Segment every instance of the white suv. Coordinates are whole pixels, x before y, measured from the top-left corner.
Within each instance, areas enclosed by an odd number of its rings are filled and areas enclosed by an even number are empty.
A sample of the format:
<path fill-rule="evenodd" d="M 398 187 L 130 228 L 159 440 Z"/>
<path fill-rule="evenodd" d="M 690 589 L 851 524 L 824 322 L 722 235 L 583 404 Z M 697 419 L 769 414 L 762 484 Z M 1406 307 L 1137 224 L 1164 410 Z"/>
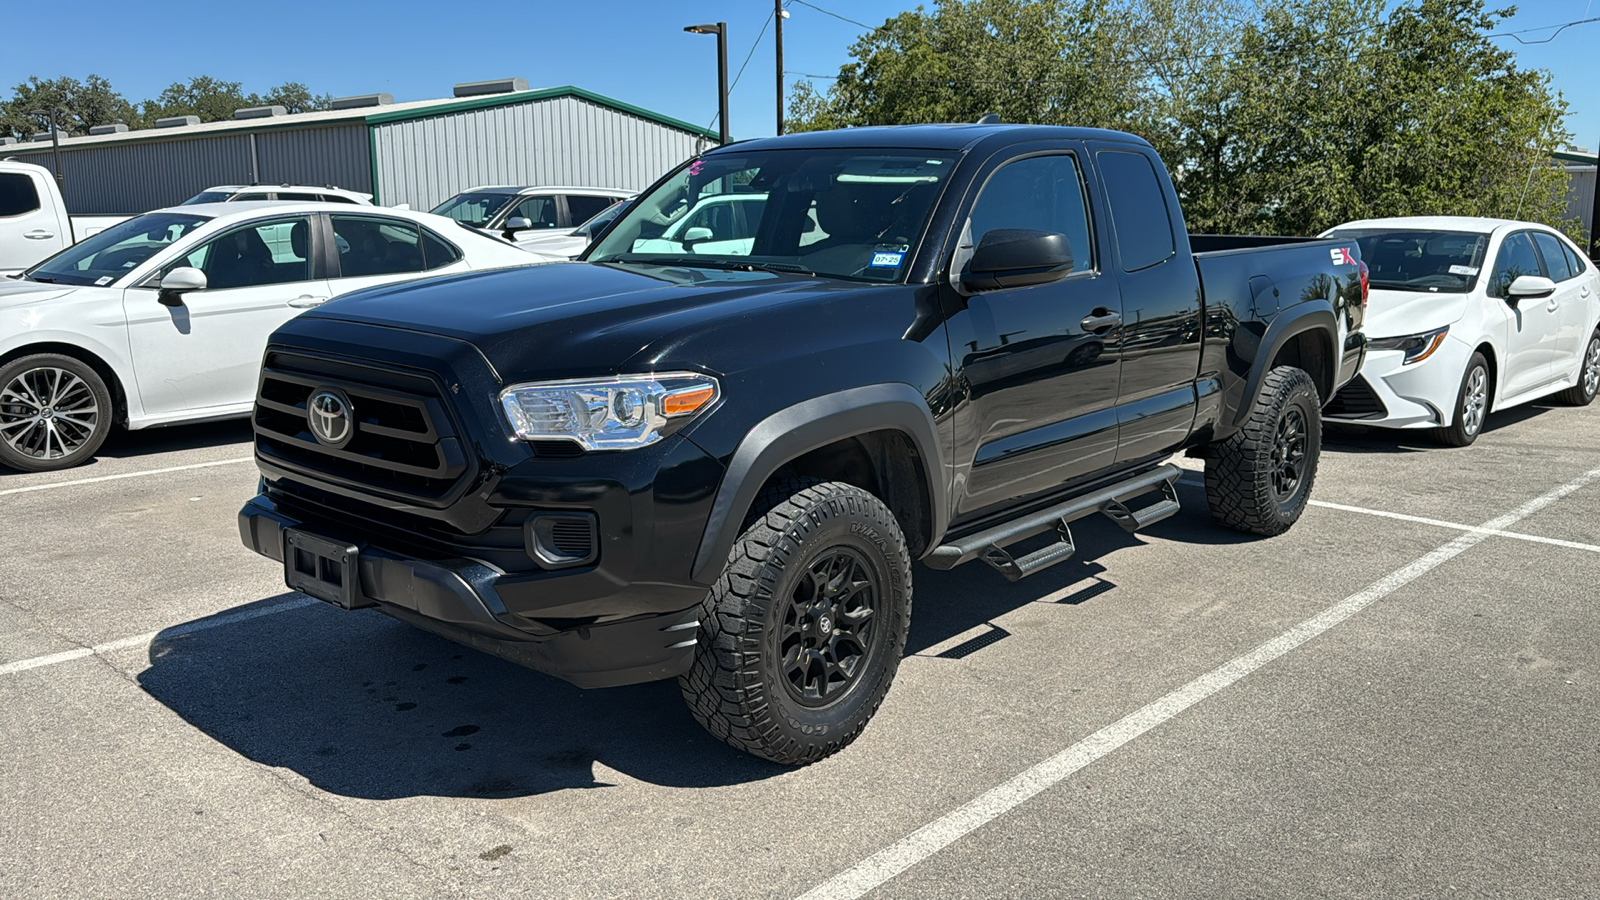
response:
<path fill-rule="evenodd" d="M 266 201 L 323 202 L 371 205 L 373 195 L 329 186 L 286 185 L 224 185 L 208 188 L 185 201 L 182 205 L 229 202 Z"/>
<path fill-rule="evenodd" d="M 434 208 L 431 212 L 449 217 L 468 227 L 512 241 L 530 237 L 539 232 L 569 232 L 620 200 L 634 195 L 633 191 L 606 188 L 543 186 L 478 186 L 459 193 Z"/>

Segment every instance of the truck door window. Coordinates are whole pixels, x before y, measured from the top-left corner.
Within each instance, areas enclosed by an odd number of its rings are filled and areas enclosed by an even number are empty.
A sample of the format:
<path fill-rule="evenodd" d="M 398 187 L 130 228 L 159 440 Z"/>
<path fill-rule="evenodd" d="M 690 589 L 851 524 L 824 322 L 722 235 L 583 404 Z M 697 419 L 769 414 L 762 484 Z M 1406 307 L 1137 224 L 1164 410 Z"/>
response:
<path fill-rule="evenodd" d="M 1113 230 L 1117 240 L 1119 261 L 1123 271 L 1134 272 L 1163 262 L 1176 254 L 1172 232 L 1172 217 L 1166 203 L 1165 192 L 1150 158 L 1142 153 L 1123 151 L 1100 151 L 1096 156 L 1110 209 Z"/>
<path fill-rule="evenodd" d="M 1081 178 L 1075 158 L 1062 154 L 1027 158 L 1007 164 L 995 172 L 986 183 L 969 217 L 969 236 L 975 246 L 990 231 L 998 229 L 1026 229 L 1067 235 L 1073 256 L 1075 272 L 1093 270 L 1093 252 Z"/>
<path fill-rule="evenodd" d="M 1518 232 L 1506 238 L 1498 252 L 1488 289 L 1489 296 L 1504 298 L 1508 287 L 1520 275 L 1542 275 L 1538 258 L 1527 232 Z"/>
<path fill-rule="evenodd" d="M 587 195 L 568 195 L 567 199 L 570 216 L 573 223 L 584 223 L 614 203 L 616 198 Z"/>
<path fill-rule="evenodd" d="M 29 175 L 21 173 L 0 173 L 0 218 L 17 216 L 37 211 L 41 206 L 37 189 Z"/>

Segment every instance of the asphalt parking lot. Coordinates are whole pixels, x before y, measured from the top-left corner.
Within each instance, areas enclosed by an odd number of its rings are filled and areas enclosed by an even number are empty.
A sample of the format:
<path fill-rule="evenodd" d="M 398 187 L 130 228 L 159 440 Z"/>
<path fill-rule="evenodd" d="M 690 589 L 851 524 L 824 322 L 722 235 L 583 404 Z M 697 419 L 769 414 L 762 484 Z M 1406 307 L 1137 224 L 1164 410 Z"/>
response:
<path fill-rule="evenodd" d="M 942 574 L 918 567 L 910 653 L 882 711 L 860 741 L 835 758 L 795 771 L 743 756 L 701 732 L 669 683 L 586 692 L 411 629 L 370 610 L 349 614 L 286 591 L 280 570 L 240 547 L 233 515 L 256 485 L 244 424 L 207 425 L 115 436 L 94 466 L 47 475 L 0 473 L 0 897 L 291 896 L 834 897 L 1055 896 L 1594 896 L 1600 892 L 1600 698 L 1594 649 L 1600 641 L 1600 408 L 1535 407 L 1494 416 L 1474 447 L 1452 451 L 1394 434 L 1330 433 L 1309 512 L 1287 536 L 1257 540 L 1213 528 L 1197 485 L 1182 483 L 1183 513 L 1135 537 L 1100 519 L 1080 523 L 1078 558 L 1014 585 L 979 564 Z"/>

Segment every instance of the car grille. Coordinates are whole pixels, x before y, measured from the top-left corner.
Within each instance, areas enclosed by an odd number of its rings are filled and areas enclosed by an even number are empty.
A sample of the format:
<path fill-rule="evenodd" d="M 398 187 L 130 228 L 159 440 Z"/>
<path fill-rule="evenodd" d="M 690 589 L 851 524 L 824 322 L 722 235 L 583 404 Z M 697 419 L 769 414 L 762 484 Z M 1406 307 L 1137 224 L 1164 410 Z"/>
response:
<path fill-rule="evenodd" d="M 1368 382 L 1358 374 L 1327 403 L 1323 411 L 1324 416 L 1351 419 L 1373 419 L 1382 418 L 1387 415 L 1387 410 Z"/>
<path fill-rule="evenodd" d="M 442 501 L 466 475 L 471 466 L 435 379 L 421 374 L 314 355 L 269 350 L 264 363 L 253 419 L 257 450 L 263 459 L 282 468 L 387 497 L 424 501 Z M 347 396 L 355 430 L 345 447 L 323 445 L 312 435 L 306 415 L 310 395 L 322 388 L 336 389 Z"/>

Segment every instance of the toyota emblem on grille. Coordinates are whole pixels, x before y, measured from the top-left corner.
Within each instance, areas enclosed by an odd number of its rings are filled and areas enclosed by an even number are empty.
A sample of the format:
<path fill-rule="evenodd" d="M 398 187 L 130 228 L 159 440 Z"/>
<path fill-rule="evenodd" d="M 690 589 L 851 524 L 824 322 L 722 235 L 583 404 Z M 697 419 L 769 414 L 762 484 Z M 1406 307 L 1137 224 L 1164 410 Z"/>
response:
<path fill-rule="evenodd" d="M 332 389 L 319 389 L 310 396 L 307 406 L 308 425 L 312 434 L 319 443 L 338 449 L 349 443 L 354 431 L 354 422 L 349 401 L 342 392 Z"/>

